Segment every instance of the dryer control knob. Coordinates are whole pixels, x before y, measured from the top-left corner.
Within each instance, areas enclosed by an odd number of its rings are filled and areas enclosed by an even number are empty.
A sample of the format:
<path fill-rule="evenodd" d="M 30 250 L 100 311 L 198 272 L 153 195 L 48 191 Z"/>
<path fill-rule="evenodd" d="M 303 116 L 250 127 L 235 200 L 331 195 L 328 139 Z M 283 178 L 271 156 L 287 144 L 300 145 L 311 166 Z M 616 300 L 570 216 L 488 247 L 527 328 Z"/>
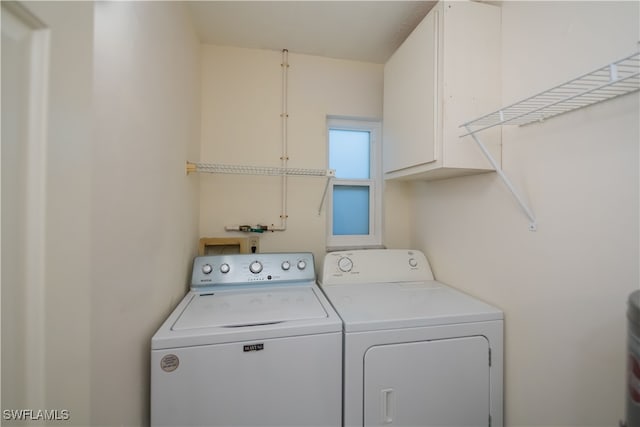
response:
<path fill-rule="evenodd" d="M 206 275 L 210 274 L 213 271 L 213 267 L 209 264 L 204 264 L 202 267 L 202 272 Z"/>
<path fill-rule="evenodd" d="M 229 264 L 225 263 L 220 266 L 220 272 L 224 274 L 228 273 L 230 271 L 230 267 Z"/>
<path fill-rule="evenodd" d="M 417 259 L 411 258 L 409 260 L 409 265 L 412 267 L 417 267 L 418 263 Z"/>
<path fill-rule="evenodd" d="M 250 264 L 249 268 L 252 273 L 257 274 L 261 272 L 263 268 L 262 264 L 258 261 L 254 261 Z"/>
<path fill-rule="evenodd" d="M 282 270 L 284 270 L 286 271 L 290 269 L 291 265 L 289 261 L 283 261 L 281 265 Z"/>
<path fill-rule="evenodd" d="M 307 264 L 305 260 L 299 260 L 297 264 L 297 268 L 300 270 L 304 270 L 307 266 Z"/>
<path fill-rule="evenodd" d="M 353 263 L 351 259 L 347 257 L 341 257 L 338 261 L 338 266 L 341 272 L 349 272 L 351 271 L 353 267 Z"/>

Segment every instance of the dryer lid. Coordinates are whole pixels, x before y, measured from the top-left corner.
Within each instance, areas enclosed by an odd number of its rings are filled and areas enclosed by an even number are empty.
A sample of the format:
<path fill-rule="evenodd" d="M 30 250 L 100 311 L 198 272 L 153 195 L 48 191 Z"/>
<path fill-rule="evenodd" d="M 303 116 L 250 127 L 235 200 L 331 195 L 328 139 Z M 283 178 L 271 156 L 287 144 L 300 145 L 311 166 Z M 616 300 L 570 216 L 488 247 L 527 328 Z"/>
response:
<path fill-rule="evenodd" d="M 281 323 L 302 320 L 328 318 L 327 313 L 310 286 L 301 288 L 280 288 L 261 291 L 225 291 L 199 294 L 195 294 L 187 306 L 173 325 L 171 329 L 177 331 L 204 328 L 238 328 Z"/>
<path fill-rule="evenodd" d="M 344 323 L 345 332 L 369 331 L 463 323 L 503 319 L 503 313 L 494 307 L 437 281 L 426 281 L 422 282 L 386 283 L 339 285 L 324 286 L 323 289 Z"/>

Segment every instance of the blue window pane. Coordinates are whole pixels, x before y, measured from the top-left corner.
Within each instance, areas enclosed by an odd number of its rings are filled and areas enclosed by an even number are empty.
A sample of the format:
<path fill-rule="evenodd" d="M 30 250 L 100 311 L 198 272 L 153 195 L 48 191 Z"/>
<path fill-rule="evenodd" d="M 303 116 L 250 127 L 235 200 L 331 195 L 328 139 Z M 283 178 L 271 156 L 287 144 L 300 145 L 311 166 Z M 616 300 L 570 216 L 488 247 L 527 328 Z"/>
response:
<path fill-rule="evenodd" d="M 333 188 L 333 235 L 369 235 L 369 186 L 349 186 L 335 185 Z"/>
<path fill-rule="evenodd" d="M 370 166 L 370 132 L 365 131 L 339 130 L 329 129 L 329 168 L 336 170 L 336 178 L 349 179 L 369 179 L 370 175 L 369 164 Z"/>

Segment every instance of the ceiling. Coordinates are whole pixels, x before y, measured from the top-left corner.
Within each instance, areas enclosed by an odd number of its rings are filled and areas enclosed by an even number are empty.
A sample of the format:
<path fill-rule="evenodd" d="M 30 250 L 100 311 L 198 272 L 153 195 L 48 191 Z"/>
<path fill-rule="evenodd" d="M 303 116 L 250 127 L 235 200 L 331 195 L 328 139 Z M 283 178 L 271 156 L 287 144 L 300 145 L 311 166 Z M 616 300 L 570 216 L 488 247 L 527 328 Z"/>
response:
<path fill-rule="evenodd" d="M 196 29 L 202 43 L 239 47 L 275 50 L 287 49 L 293 53 L 313 55 L 378 63 L 384 63 L 417 25 L 433 6 L 436 1 L 191 1 L 187 2 Z"/>

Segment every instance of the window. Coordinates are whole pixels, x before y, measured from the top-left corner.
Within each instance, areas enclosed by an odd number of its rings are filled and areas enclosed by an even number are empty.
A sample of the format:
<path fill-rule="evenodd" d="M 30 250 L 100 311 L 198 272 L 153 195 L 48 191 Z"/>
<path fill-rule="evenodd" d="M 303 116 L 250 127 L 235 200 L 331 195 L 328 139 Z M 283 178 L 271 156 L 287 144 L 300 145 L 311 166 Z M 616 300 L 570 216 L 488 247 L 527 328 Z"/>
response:
<path fill-rule="evenodd" d="M 329 250 L 335 248 L 380 246 L 382 242 L 381 236 L 382 232 L 381 221 L 382 203 L 380 155 L 380 123 L 375 121 L 354 120 L 329 118 L 327 124 L 329 169 L 335 169 L 335 178 L 331 180 L 328 196 L 327 213 L 327 246 Z"/>

